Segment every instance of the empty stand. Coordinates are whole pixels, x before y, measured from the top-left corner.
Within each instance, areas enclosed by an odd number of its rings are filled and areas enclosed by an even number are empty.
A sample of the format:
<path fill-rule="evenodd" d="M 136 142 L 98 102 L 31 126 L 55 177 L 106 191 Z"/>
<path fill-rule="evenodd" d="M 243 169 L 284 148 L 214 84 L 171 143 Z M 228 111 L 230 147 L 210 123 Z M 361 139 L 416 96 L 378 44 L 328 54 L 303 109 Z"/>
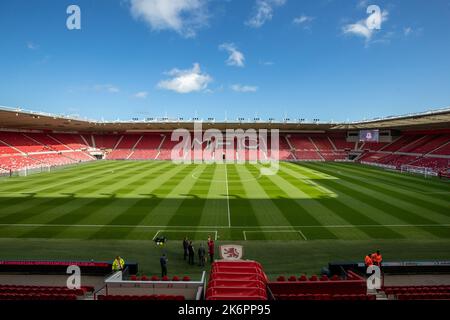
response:
<path fill-rule="evenodd" d="M 93 287 L 83 286 L 79 289 L 68 289 L 67 287 L 49 286 L 34 286 L 12 285 L 0 285 L 0 300 L 74 300 L 85 297 L 85 295 L 92 293 L 95 289 Z"/>

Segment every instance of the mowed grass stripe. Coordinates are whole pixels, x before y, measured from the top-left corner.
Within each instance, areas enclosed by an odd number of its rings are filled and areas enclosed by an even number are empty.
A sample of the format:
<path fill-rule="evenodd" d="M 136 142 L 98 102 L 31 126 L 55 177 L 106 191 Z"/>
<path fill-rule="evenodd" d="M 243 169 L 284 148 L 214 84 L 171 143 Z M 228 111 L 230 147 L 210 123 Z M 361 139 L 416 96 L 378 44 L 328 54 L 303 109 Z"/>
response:
<path fill-rule="evenodd" d="M 172 218 L 176 213 L 179 207 L 190 192 L 194 185 L 196 180 L 191 177 L 194 172 L 201 174 L 205 168 L 205 166 L 192 164 L 193 165 L 182 165 L 182 169 L 179 174 L 175 176 L 158 189 L 161 191 L 155 195 L 162 197 L 163 199 L 157 206 L 152 209 L 150 213 L 142 222 L 143 224 L 152 225 L 168 225 Z"/>
<path fill-rule="evenodd" d="M 359 187 L 338 179 L 319 179 L 318 180 L 323 186 L 337 194 L 337 198 L 323 198 L 319 200 L 341 217 L 370 235 L 372 238 L 389 238 L 394 239 L 407 237 L 411 235 L 411 231 L 392 227 L 389 225 L 404 225 L 405 221 L 392 216 L 379 209 L 370 204 L 378 200 L 372 197 L 370 193 L 364 193 Z M 317 178 L 316 176 L 314 171 L 294 165 L 299 170 L 311 173 L 313 179 Z M 283 169 L 289 174 L 294 174 L 287 168 Z M 374 227 L 366 228 L 367 224 Z M 425 237 L 431 237 L 427 232 Z M 419 231 L 418 228 L 413 234 Z M 410 227 L 413 229 L 416 227 Z M 374 226 L 379 225 L 379 227 Z"/>
<path fill-rule="evenodd" d="M 18 194 L 4 194 L 0 193 L 0 205 L 2 209 L 0 212 L 0 219 L 2 218 L 1 216 L 7 214 L 9 212 L 13 213 L 14 208 L 16 208 L 16 211 L 32 207 L 36 205 L 43 204 L 47 202 L 47 195 L 42 195 L 30 190 L 27 186 L 21 188 L 22 193 L 17 195 Z M 70 194 L 57 194 L 57 197 L 66 197 L 70 196 Z M 97 171 L 96 176 L 100 176 L 105 173 L 102 171 Z M 72 173 L 73 177 L 77 175 L 77 171 L 73 169 Z M 48 173 L 44 175 L 52 176 L 52 173 Z M 64 200 L 58 200 L 58 202 L 64 202 Z M 4 190 L 1 187 L 0 190 Z M 34 186 L 33 182 L 31 185 Z"/>
<path fill-rule="evenodd" d="M 345 194 L 339 184 L 339 180 L 331 179 L 323 179 L 319 181 L 326 181 L 326 188 L 331 191 L 334 191 L 337 195 L 337 197 L 321 197 L 317 201 L 344 220 L 349 224 L 353 224 L 360 230 L 372 238 L 403 238 L 403 236 L 390 228 L 385 226 L 376 219 L 372 218 L 374 215 L 364 211 L 365 207 L 360 206 L 361 202 L 355 201 L 352 197 Z M 380 225 L 376 228 L 365 228 L 364 225 Z M 287 174 L 292 174 L 293 172 L 288 168 L 284 168 Z M 314 180 L 314 173 L 311 171 L 312 177 Z"/>
<path fill-rule="evenodd" d="M 227 201 L 228 203 L 226 171 L 227 165 L 217 164 L 219 165 L 214 165 L 214 169 L 210 177 L 211 181 L 209 185 L 208 189 L 204 195 L 206 200 L 203 206 L 198 226 L 228 226 L 228 208 Z"/>
<path fill-rule="evenodd" d="M 391 186 L 390 191 L 400 199 L 413 203 L 418 206 L 422 207 L 426 209 L 431 209 L 436 212 L 442 213 L 443 215 L 450 216 L 450 209 L 449 211 L 450 203 L 450 188 L 448 198 L 445 200 L 438 199 L 431 194 L 425 194 L 416 187 L 409 185 L 405 185 L 401 183 L 403 180 L 401 176 L 396 177 L 396 180 L 384 176 L 380 174 L 370 173 L 357 167 L 353 168 L 331 163 L 327 165 L 336 168 L 345 172 L 356 174 L 366 181 L 376 183 L 383 187 L 386 186 Z M 424 183 L 420 188 L 425 188 L 426 184 Z"/>
<path fill-rule="evenodd" d="M 95 233 L 91 235 L 90 239 L 115 239 L 119 238 L 123 239 L 128 238 L 131 234 L 136 232 L 136 228 L 111 229 L 112 226 L 122 225 L 137 226 L 141 225 L 144 220 L 151 213 L 152 209 L 158 206 L 164 198 L 156 195 L 165 184 L 165 183 L 178 175 L 184 168 L 171 165 L 166 166 L 161 164 L 157 166 L 156 171 L 145 173 L 144 179 L 157 176 L 159 179 L 150 179 L 145 183 L 139 186 L 135 189 L 129 190 L 130 194 L 139 195 L 144 197 L 132 199 L 124 197 L 119 201 L 124 201 L 131 200 L 116 208 L 113 207 L 112 213 L 108 215 L 107 210 L 101 210 L 97 215 L 103 216 L 107 224 Z M 140 193 L 145 191 L 145 195 Z"/>
<path fill-rule="evenodd" d="M 74 197 L 73 201 L 57 208 L 50 209 L 49 212 L 42 212 L 46 219 L 39 219 L 50 225 L 63 225 L 88 224 L 93 222 L 101 224 L 104 221 L 98 213 L 100 210 L 106 210 L 110 213 L 116 208 L 120 208 L 115 201 L 122 201 L 127 202 L 132 200 L 126 199 L 120 200 L 115 198 L 114 194 L 100 197 L 93 195 L 92 197 L 78 198 Z M 32 238 L 47 235 L 47 237 L 57 237 L 63 232 L 70 228 L 65 228 L 53 229 L 52 232 L 45 232 L 45 227 L 43 228 L 37 228 L 22 235 L 22 237 Z M 115 186 L 118 188 L 125 182 L 118 178 L 116 181 L 104 186 L 108 186 L 109 190 Z M 132 177 L 138 178 L 138 174 L 131 171 L 126 171 L 121 174 L 127 177 L 130 172 Z M 154 167 L 148 164 L 147 165 L 149 168 Z M 141 169 L 145 169 L 145 165 Z M 92 216 L 92 220 L 88 219 Z"/>
<path fill-rule="evenodd" d="M 28 179 L 24 181 L 24 185 L 20 184 L 19 186 L 14 185 L 10 186 L 0 185 L 0 189 L 1 193 L 35 193 L 42 192 L 42 188 L 33 189 L 33 187 L 44 187 L 69 185 L 77 182 L 82 183 L 96 177 L 107 173 L 112 168 L 117 167 L 117 163 L 103 163 L 94 166 L 84 167 L 79 172 L 78 167 L 68 168 L 64 170 L 65 174 L 63 175 L 57 174 L 60 172 L 54 172 L 42 173 L 25 177 Z M 12 178 L 13 182 L 16 178 Z"/>
<path fill-rule="evenodd" d="M 0 179 L 0 190 L 7 192 L 16 192 L 21 191 L 24 185 L 28 187 L 67 178 L 68 177 L 73 177 L 75 169 L 81 175 L 91 172 L 96 169 L 100 168 L 103 170 L 109 167 L 115 166 L 114 162 L 108 163 L 107 163 L 101 161 L 97 162 L 87 162 L 73 166 L 64 167 L 60 169 L 53 171 L 45 172 L 23 176 L 19 176 L 17 177 Z"/>
<path fill-rule="evenodd" d="M 237 166 L 237 170 L 242 180 L 244 180 L 243 184 L 246 195 L 254 209 L 258 221 L 258 225 L 277 226 L 292 226 L 273 202 L 271 196 L 264 190 L 258 177 L 260 177 L 260 171 L 258 167 L 251 164 Z"/>
<path fill-rule="evenodd" d="M 63 214 L 65 211 L 70 210 L 70 204 L 71 200 L 77 201 L 78 200 L 75 196 L 75 191 L 71 189 L 71 193 L 67 193 L 62 197 L 56 197 L 45 195 L 46 196 L 29 197 L 25 198 L 27 202 L 16 201 L 17 204 L 5 207 L 2 207 L 0 219 L 0 223 L 18 223 L 25 220 L 35 222 L 39 221 L 39 216 L 49 210 L 53 210 L 58 209 L 58 213 Z M 122 175 L 126 175 L 130 173 L 132 169 L 132 168 L 122 171 Z M 78 189 L 83 189 L 86 184 L 78 185 Z M 73 174 L 77 174 L 75 170 Z M 119 178 L 116 174 L 115 178 Z M 108 179 L 112 179 L 110 175 Z"/>
<path fill-rule="evenodd" d="M 352 164 L 343 163 L 339 163 L 339 165 L 350 169 L 353 165 L 357 171 L 358 170 L 375 175 L 377 178 L 381 176 L 390 179 L 396 187 L 399 183 L 407 189 L 415 190 L 418 193 L 426 195 L 432 195 L 434 199 L 439 199 L 447 202 L 450 194 L 450 185 L 448 181 L 439 180 L 435 177 L 431 177 L 425 178 L 420 175 L 405 173 L 401 173 L 397 171 L 385 169 L 367 165 L 350 163 Z"/>
<path fill-rule="evenodd" d="M 331 191 L 314 183 L 311 182 L 312 178 L 311 172 L 307 170 L 301 171 L 294 165 L 286 163 L 281 167 L 281 171 L 277 174 L 284 179 L 296 179 L 307 185 L 307 189 L 301 186 L 297 187 L 303 190 L 308 190 L 317 186 L 319 186 L 322 191 L 322 193 L 322 197 L 312 197 L 309 201 L 305 201 L 307 206 L 305 206 L 309 212 L 317 218 L 323 226 L 338 225 L 348 225 L 347 221 L 335 213 L 333 209 L 326 206 L 319 200 L 324 197 L 330 198 Z M 370 239 L 371 237 L 366 233 L 357 228 L 352 228 L 345 232 L 341 229 L 337 228 L 329 228 L 338 238 L 351 239 Z M 330 176 L 325 176 L 329 179 L 333 177 Z M 325 195 L 323 191 L 328 191 Z"/>
<path fill-rule="evenodd" d="M 278 175 L 262 176 L 259 182 L 266 192 L 272 197 L 272 201 L 289 222 L 293 226 L 309 225 L 310 226 L 322 226 L 322 224 L 311 214 L 303 207 L 302 203 L 309 198 L 300 188 Z M 316 229 L 312 232 L 308 231 L 303 231 L 308 239 L 337 239 L 336 235 L 327 228 L 324 227 Z M 296 184 L 300 184 L 301 180 L 295 180 Z M 310 186 L 304 185 L 302 187 L 308 187 Z"/>
<path fill-rule="evenodd" d="M 214 164 L 201 164 L 202 171 L 195 170 L 194 174 L 190 176 L 194 183 L 191 186 L 188 193 L 183 195 L 185 196 L 167 224 L 168 225 L 181 225 L 192 226 L 194 230 L 200 225 L 200 221 L 206 204 L 209 200 L 207 196 L 213 182 L 212 177 L 214 173 L 216 165 Z M 213 214 L 217 214 L 215 211 Z"/>
<path fill-rule="evenodd" d="M 363 169 L 365 171 L 370 172 L 376 174 L 380 174 L 394 179 L 400 178 L 405 183 L 410 182 L 412 186 L 416 188 L 420 188 L 424 184 L 431 188 L 435 188 L 435 191 L 442 191 L 442 188 L 448 188 L 450 184 L 446 181 L 438 180 L 438 178 L 432 177 L 425 179 L 424 176 L 415 174 L 401 173 L 397 171 L 384 169 L 368 165 L 361 164 L 355 163 L 344 163 L 334 163 L 347 167 L 354 167 Z"/>
<path fill-rule="evenodd" d="M 404 208 L 404 201 L 397 200 L 396 198 L 390 196 L 388 192 L 384 193 L 379 191 L 376 187 L 352 177 L 335 173 L 335 175 L 343 180 L 356 185 L 359 186 L 360 190 L 372 195 L 375 199 L 369 204 L 386 212 L 413 225 L 432 225 L 434 224 L 439 225 L 440 223 L 425 217 L 419 213 L 415 213 L 415 212 Z M 303 164 L 302 166 L 318 171 L 324 171 L 333 174 L 334 171 L 324 166 L 319 166 L 316 164 L 309 163 L 307 164 Z M 448 238 L 450 235 L 443 233 L 435 228 L 431 229 L 420 228 L 431 233 L 436 236 Z"/>

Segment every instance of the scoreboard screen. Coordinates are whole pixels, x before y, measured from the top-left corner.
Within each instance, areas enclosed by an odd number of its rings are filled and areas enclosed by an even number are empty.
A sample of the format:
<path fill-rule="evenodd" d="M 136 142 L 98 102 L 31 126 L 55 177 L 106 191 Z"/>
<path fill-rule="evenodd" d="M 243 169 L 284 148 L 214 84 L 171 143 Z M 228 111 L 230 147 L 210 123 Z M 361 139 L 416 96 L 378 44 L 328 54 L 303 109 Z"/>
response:
<path fill-rule="evenodd" d="M 379 142 L 379 130 L 362 130 L 360 131 L 359 140 L 362 142 Z"/>

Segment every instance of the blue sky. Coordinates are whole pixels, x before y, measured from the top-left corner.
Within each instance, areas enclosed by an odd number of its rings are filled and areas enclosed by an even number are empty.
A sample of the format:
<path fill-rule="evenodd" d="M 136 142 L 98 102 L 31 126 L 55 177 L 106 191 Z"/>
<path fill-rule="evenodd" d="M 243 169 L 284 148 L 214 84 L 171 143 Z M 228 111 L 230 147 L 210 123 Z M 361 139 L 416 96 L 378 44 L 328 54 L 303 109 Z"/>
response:
<path fill-rule="evenodd" d="M 100 119 L 122 119 L 156 117 L 213 117 L 220 119 L 283 117 L 343 121 L 409 113 L 450 106 L 450 0 L 402 0 L 396 1 L 330 0 L 15 0 L 0 1 L 0 105 Z M 81 30 L 68 30 L 66 9 L 73 3 L 81 8 Z M 368 27 L 368 5 L 378 5 L 379 30 Z"/>

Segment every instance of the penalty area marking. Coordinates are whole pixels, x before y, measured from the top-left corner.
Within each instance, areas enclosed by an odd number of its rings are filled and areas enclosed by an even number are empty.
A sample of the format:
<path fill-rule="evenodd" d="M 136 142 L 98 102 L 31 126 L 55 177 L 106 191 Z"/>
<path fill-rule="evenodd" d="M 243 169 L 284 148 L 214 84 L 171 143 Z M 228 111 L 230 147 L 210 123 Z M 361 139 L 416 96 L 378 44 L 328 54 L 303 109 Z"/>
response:
<path fill-rule="evenodd" d="M 301 230 L 260 230 L 256 231 L 254 230 L 252 231 L 246 230 L 243 231 L 244 240 L 247 241 L 247 233 L 290 233 L 299 234 L 302 238 L 302 239 L 306 241 L 308 240 L 307 238 Z"/>
<path fill-rule="evenodd" d="M 201 232 L 202 233 L 213 233 L 216 241 L 218 240 L 218 231 L 216 230 L 212 231 L 204 230 L 194 230 L 190 229 L 192 230 L 159 230 L 157 231 L 152 239 L 153 241 L 157 238 L 160 233 L 186 233 L 190 232 L 197 233 Z"/>

